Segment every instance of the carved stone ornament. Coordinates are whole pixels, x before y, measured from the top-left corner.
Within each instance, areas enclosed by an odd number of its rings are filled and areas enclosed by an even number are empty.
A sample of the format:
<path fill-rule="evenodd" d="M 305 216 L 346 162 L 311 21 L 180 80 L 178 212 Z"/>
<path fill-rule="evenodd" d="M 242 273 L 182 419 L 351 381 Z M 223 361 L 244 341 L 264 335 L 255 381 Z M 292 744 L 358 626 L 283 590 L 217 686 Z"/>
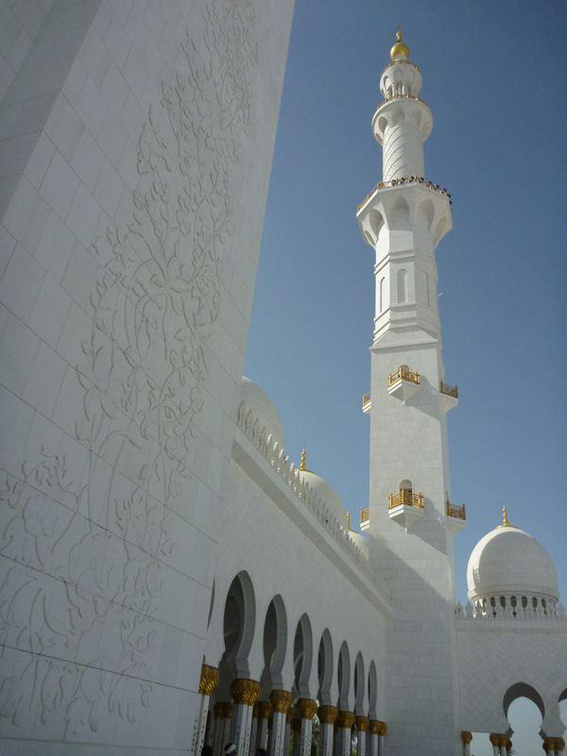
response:
<path fill-rule="evenodd" d="M 310 699 L 299 699 L 297 703 L 297 709 L 301 718 L 303 719 L 312 720 L 317 712 L 317 701 Z"/>
<path fill-rule="evenodd" d="M 230 686 L 230 692 L 233 699 L 236 704 L 241 704 L 249 706 L 253 706 L 260 694 L 260 686 L 257 681 L 248 679 L 235 679 Z"/>
<path fill-rule="evenodd" d="M 201 670 L 201 674 L 199 686 L 199 694 L 208 696 L 212 695 L 218 684 L 219 680 L 219 669 L 203 664 Z"/>
<path fill-rule="evenodd" d="M 272 690 L 270 697 L 270 701 L 272 705 L 274 713 L 287 713 L 292 703 L 293 698 L 290 692 L 282 690 Z"/>
<path fill-rule="evenodd" d="M 461 739 L 464 745 L 469 745 L 471 742 L 473 738 L 472 733 L 469 731 L 462 731 L 461 734 Z"/>
<path fill-rule="evenodd" d="M 336 722 L 336 726 L 340 728 L 349 729 L 354 725 L 355 716 L 353 712 L 346 710 L 339 710 L 338 715 Z"/>
<path fill-rule="evenodd" d="M 338 714 L 338 710 L 335 706 L 323 705 L 318 708 L 318 716 L 322 724 L 334 724 L 337 718 Z"/>
<path fill-rule="evenodd" d="M 371 735 L 379 735 L 380 733 L 382 722 L 378 720 L 369 719 L 369 731 Z"/>
<path fill-rule="evenodd" d="M 366 716 L 358 715 L 355 719 L 355 724 L 359 732 L 363 732 L 367 730 L 369 725 L 369 720 Z"/>
<path fill-rule="evenodd" d="M 271 716 L 272 712 L 272 704 L 268 701 L 260 701 L 256 704 L 258 708 L 258 719 L 267 719 Z"/>

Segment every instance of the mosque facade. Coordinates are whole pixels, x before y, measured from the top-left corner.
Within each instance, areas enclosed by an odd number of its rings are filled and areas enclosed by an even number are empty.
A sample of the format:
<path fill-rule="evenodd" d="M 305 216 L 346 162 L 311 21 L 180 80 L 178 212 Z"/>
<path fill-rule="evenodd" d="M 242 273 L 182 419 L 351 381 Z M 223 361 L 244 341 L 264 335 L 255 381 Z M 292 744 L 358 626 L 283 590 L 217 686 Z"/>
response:
<path fill-rule="evenodd" d="M 6 4 L 0 98 L 0 240 L 1 574 L 0 587 L 0 751 L 4 754 L 200 754 L 205 744 L 218 756 L 234 741 L 239 755 L 289 756 L 470 756 L 472 733 L 485 733 L 496 756 L 506 756 L 513 745 L 507 710 L 518 697 L 530 698 L 542 712 L 541 742 L 546 754 L 565 754 L 559 703 L 567 697 L 567 626 L 553 563 L 539 542 L 504 518 L 474 548 L 467 567 L 468 604 L 456 602 L 453 538 L 466 524 L 466 509 L 451 496 L 445 415 L 459 404 L 458 390 L 443 370 L 435 249 L 451 228 L 451 197 L 426 177 L 423 146 L 434 121 L 421 95 L 422 76 L 400 34 L 381 77 L 381 100 L 371 124 L 383 155 L 383 177 L 357 208 L 361 238 L 375 251 L 376 302 L 369 391 L 362 401 L 370 432 L 370 492 L 359 531 L 353 531 L 339 496 L 310 468 L 306 452 L 296 466 L 286 453 L 284 423 L 269 397 L 242 370 L 292 14 L 293 1 L 223 0 L 115 3 L 105 0 Z"/>

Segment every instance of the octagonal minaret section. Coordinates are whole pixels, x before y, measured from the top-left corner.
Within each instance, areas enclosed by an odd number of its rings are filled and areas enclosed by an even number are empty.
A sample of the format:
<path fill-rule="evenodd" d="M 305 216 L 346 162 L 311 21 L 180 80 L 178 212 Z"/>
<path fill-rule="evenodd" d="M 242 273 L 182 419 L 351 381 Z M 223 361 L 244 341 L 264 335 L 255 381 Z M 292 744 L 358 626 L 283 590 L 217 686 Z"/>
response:
<path fill-rule="evenodd" d="M 398 31 L 397 40 L 390 53 L 391 60 L 382 73 L 379 87 L 385 100 L 379 104 L 372 120 L 373 135 L 383 149 L 383 178 L 359 206 L 357 216 L 364 238 L 376 251 L 376 308 L 374 343 L 388 330 L 405 330 L 418 327 L 438 338 L 440 333 L 437 297 L 437 274 L 434 252 L 441 238 L 452 228 L 450 196 L 443 187 L 427 180 L 424 161 L 424 143 L 431 133 L 433 121 L 429 106 L 420 97 L 422 78 L 418 66 L 409 60 L 409 50 Z"/>

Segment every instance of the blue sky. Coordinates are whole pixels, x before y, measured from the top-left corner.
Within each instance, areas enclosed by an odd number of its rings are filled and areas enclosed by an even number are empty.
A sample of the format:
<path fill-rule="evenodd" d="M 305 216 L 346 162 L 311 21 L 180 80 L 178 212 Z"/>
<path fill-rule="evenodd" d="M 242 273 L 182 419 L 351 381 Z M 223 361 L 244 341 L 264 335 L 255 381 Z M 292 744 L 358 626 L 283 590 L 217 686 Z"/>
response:
<path fill-rule="evenodd" d="M 355 523 L 368 498 L 368 418 L 361 413 L 360 398 L 369 388 L 369 359 L 374 307 L 373 252 L 359 237 L 354 208 L 381 177 L 381 149 L 371 136 L 370 120 L 380 100 L 379 81 L 398 24 L 423 75 L 422 97 L 431 105 L 435 128 L 425 147 L 427 177 L 452 192 L 454 230 L 440 244 L 437 255 L 444 358 L 448 381 L 459 385 L 460 403 L 448 418 L 453 501 L 467 503 L 468 528 L 456 537 L 457 592 L 464 600 L 466 559 L 477 541 L 500 521 L 501 506 L 507 503 L 511 521 L 537 538 L 549 552 L 557 567 L 563 598 L 567 604 L 566 506 L 567 410 L 565 328 L 567 324 L 566 196 L 567 50 L 567 4 L 558 0 L 517 1 L 407 0 L 385 1 L 297 0 L 278 131 L 247 354 L 246 374 L 265 389 L 284 418 L 287 452 L 297 460 L 303 445 L 308 449 L 309 466 L 335 488 Z"/>

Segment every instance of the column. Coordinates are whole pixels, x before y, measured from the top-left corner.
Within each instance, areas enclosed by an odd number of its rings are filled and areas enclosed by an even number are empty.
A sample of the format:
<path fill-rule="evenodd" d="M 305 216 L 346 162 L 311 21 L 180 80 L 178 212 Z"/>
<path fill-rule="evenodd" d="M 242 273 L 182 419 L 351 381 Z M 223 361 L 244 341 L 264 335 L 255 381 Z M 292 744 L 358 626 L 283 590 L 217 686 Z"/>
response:
<path fill-rule="evenodd" d="M 370 719 L 369 724 L 367 742 L 367 756 L 379 756 L 379 735 L 381 728 L 382 722 L 378 720 Z"/>
<path fill-rule="evenodd" d="M 470 756 L 471 751 L 470 744 L 473 738 L 471 731 L 461 731 L 461 738 L 463 745 L 463 756 Z"/>
<path fill-rule="evenodd" d="M 227 702 L 216 702 L 214 708 L 214 717 L 213 756 L 223 756 L 224 747 L 230 738 L 230 734 L 231 722 L 233 714 L 233 707 L 231 703 Z"/>
<path fill-rule="evenodd" d="M 357 715 L 355 719 L 355 723 L 357 730 L 357 749 L 359 756 L 365 756 L 367 749 L 367 738 L 369 723 L 368 717 L 361 715 Z"/>
<path fill-rule="evenodd" d="M 380 721 L 380 726 L 378 734 L 378 752 L 379 756 L 385 756 L 386 752 L 386 748 L 385 737 L 387 733 L 387 723 L 383 721 Z"/>
<path fill-rule="evenodd" d="M 201 696 L 194 735 L 193 749 L 196 754 L 200 754 L 203 747 L 208 713 L 209 709 L 210 697 L 218 685 L 219 679 L 219 669 L 203 664 L 201 668 L 201 672 L 198 692 Z"/>
<path fill-rule="evenodd" d="M 286 716 L 285 732 L 284 747 L 284 752 L 285 756 L 288 756 L 290 750 L 291 732 L 291 723 L 294 715 L 294 711 L 292 706 L 290 706 L 287 711 Z"/>
<path fill-rule="evenodd" d="M 292 747 L 292 756 L 300 756 L 300 739 L 301 721 L 299 717 L 296 709 L 293 709 L 293 715 L 291 721 L 291 727 L 293 740 Z"/>
<path fill-rule="evenodd" d="M 299 715 L 300 720 L 299 747 L 298 756 L 311 756 L 312 728 L 313 718 L 317 712 L 317 701 L 310 699 L 299 699 L 296 705 L 296 709 Z"/>
<path fill-rule="evenodd" d="M 258 714 L 257 748 L 262 748 L 267 750 L 268 744 L 268 737 L 269 731 L 268 729 L 269 719 L 272 713 L 272 707 L 270 701 L 262 701 L 257 702 Z"/>
<path fill-rule="evenodd" d="M 250 745 L 249 756 L 256 756 L 256 746 L 258 731 L 258 702 L 256 702 L 253 707 L 252 712 L 252 722 L 250 734 Z"/>
<path fill-rule="evenodd" d="M 272 690 L 270 697 L 270 702 L 273 710 L 271 735 L 269 743 L 269 756 L 288 756 L 289 750 L 285 751 L 286 721 L 287 710 L 291 707 L 292 701 L 292 693 L 282 690 Z"/>
<path fill-rule="evenodd" d="M 235 679 L 230 686 L 230 691 L 235 705 L 231 731 L 231 738 L 236 745 L 238 753 L 244 755 L 248 754 L 250 747 L 250 738 L 252 723 L 252 716 L 253 706 L 257 699 L 260 693 L 260 686 L 258 682 L 250 679 Z"/>
<path fill-rule="evenodd" d="M 494 756 L 506 756 L 506 749 L 509 739 L 508 734 L 496 733 L 490 733 L 489 739 L 493 747 L 493 752 Z M 511 746 L 511 740 L 510 742 L 510 748 Z"/>
<path fill-rule="evenodd" d="M 337 726 L 336 738 L 338 739 L 338 746 L 336 752 L 336 756 L 351 756 L 352 744 L 352 728 L 355 718 L 354 713 L 347 710 L 339 710 L 336 722 Z"/>
<path fill-rule="evenodd" d="M 334 724 L 338 715 L 338 710 L 335 706 L 321 705 L 318 710 L 318 714 L 320 722 L 320 739 L 319 756 L 333 756 L 334 730 Z"/>
<path fill-rule="evenodd" d="M 545 737 L 543 740 L 543 748 L 546 754 L 549 754 L 549 756 L 563 756 L 565 748 L 565 740 L 561 737 Z"/>

